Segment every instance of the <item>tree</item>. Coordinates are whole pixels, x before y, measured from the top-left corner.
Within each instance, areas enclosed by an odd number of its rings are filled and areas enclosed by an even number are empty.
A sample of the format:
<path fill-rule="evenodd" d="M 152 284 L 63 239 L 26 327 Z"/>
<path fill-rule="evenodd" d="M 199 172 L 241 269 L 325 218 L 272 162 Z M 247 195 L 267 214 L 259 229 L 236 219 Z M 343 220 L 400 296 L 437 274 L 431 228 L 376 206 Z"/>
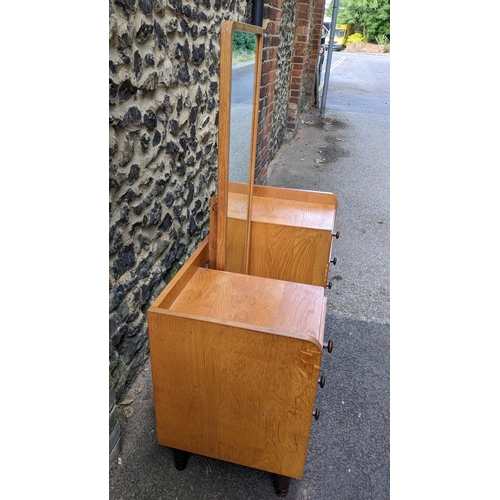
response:
<path fill-rule="evenodd" d="M 353 24 L 355 31 L 363 33 L 369 42 L 375 41 L 377 36 L 384 35 L 390 35 L 390 0 L 339 0 L 339 8 L 337 16 L 337 24 Z M 330 4 L 326 10 L 325 15 L 331 17 L 333 10 L 334 0 L 331 0 Z"/>
<path fill-rule="evenodd" d="M 329 6 L 326 8 L 325 13 L 325 17 L 327 17 L 331 18 L 333 12 L 334 0 L 331 0 Z"/>

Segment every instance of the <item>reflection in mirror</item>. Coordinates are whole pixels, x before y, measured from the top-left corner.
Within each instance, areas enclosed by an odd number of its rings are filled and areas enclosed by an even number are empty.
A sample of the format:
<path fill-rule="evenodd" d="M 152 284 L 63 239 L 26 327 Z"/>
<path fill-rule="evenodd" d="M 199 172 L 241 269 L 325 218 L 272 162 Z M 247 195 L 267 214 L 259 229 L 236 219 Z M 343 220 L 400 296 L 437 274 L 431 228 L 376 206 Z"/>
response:
<path fill-rule="evenodd" d="M 256 38 L 255 34 L 242 31 L 233 31 L 232 47 L 231 100 L 229 167 L 227 239 L 226 244 L 226 269 L 235 272 L 246 273 L 245 262 L 246 258 L 245 245 L 248 228 L 248 203 L 250 188 L 249 183 L 250 175 L 252 132 L 252 121 Z"/>
<path fill-rule="evenodd" d="M 262 46 L 262 28 L 232 21 L 223 21 L 221 33 L 220 103 L 219 120 L 219 164 L 216 265 L 217 269 L 239 273 L 248 273 L 248 248 L 251 226 L 248 222 L 251 211 L 254 170 L 255 166 L 257 122 Z"/>
<path fill-rule="evenodd" d="M 249 184 L 249 169 L 251 149 L 253 99 L 255 62 L 256 34 L 239 31 L 234 31 L 232 44 L 233 54 L 232 60 L 231 99 L 230 140 L 229 171 L 229 181 L 239 182 Z"/>

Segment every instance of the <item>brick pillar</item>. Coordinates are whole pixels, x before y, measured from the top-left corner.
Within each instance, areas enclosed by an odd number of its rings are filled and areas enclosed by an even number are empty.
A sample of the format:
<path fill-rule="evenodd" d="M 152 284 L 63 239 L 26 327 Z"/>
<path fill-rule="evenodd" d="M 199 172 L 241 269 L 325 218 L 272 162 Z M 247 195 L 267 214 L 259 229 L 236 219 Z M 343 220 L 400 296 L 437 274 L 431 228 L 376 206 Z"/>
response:
<path fill-rule="evenodd" d="M 263 18 L 263 29 L 264 33 L 263 38 L 263 52 L 259 109 L 256 160 L 256 174 L 255 183 L 261 184 L 266 175 L 269 158 L 270 145 L 274 106 L 274 99 L 276 80 L 276 69 L 281 17 L 282 0 L 270 0 L 264 3 Z"/>
<path fill-rule="evenodd" d="M 295 133 L 297 126 L 297 117 L 307 101 L 314 93 L 314 73 L 319 51 L 324 11 L 324 0 L 297 0 L 293 7 L 284 6 L 295 10 L 293 32 L 293 39 L 290 43 L 291 51 L 291 57 L 280 45 L 280 38 L 283 7 L 283 0 L 268 0 L 264 2 L 263 19 L 263 52 L 259 106 L 256 160 L 256 169 L 255 182 L 259 184 L 265 182 L 267 168 L 271 154 L 273 121 L 273 115 L 275 108 L 275 91 L 277 80 L 277 59 L 279 50 L 283 50 L 282 56 L 291 59 L 290 72 L 290 85 L 288 92 L 287 115 L 283 117 L 283 125 L 289 133 Z M 277 112 L 280 117 L 282 112 L 281 108 Z M 284 29 L 292 29 L 290 25 Z"/>
<path fill-rule="evenodd" d="M 313 9 L 314 7 L 310 32 L 309 47 L 309 62 L 307 72 L 307 76 L 305 84 L 305 95 L 309 98 L 313 98 L 314 96 L 315 72 L 317 63 L 319 56 L 319 51 L 321 43 L 321 39 L 323 28 L 323 21 L 325 9 L 325 5 L 324 0 L 314 0 Z"/>
<path fill-rule="evenodd" d="M 290 89 L 289 108 L 287 123 L 287 130 L 294 132 L 297 125 L 297 119 L 302 107 L 304 85 L 309 65 L 309 51 L 310 29 L 312 24 L 313 14 L 313 5 L 311 0 L 297 0 L 296 21 L 293 52 L 292 55 L 292 65 Z"/>

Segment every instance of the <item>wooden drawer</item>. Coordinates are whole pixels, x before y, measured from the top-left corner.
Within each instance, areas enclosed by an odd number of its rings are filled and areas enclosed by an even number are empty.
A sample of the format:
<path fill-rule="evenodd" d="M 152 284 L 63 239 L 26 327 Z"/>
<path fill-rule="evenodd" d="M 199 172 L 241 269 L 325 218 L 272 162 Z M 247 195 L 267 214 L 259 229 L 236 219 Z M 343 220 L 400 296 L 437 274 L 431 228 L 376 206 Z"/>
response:
<path fill-rule="evenodd" d="M 208 260 L 208 242 L 206 239 L 148 310 L 149 333 L 158 441 L 163 445 L 298 479 L 302 479 L 322 357 L 326 302 L 323 287 L 214 270 L 203 267 Z"/>
<path fill-rule="evenodd" d="M 254 186 L 251 223 L 251 229 L 248 273 L 252 275 L 326 287 L 327 283 L 333 231 L 334 229 L 338 200 L 335 194 L 264 186 Z M 238 188 L 235 184 L 231 184 L 228 196 L 228 250 L 226 254 L 228 269 L 241 268 L 241 262 L 233 263 L 233 259 L 237 258 L 241 261 L 246 232 L 246 195 L 239 192 L 231 191 L 231 187 Z"/>

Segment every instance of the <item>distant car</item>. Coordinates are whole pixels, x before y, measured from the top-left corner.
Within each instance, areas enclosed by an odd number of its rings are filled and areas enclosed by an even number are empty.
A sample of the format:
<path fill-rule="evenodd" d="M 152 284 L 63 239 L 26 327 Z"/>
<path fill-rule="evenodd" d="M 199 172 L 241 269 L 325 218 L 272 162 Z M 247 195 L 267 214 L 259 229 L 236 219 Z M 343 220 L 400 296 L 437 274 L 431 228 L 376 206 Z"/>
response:
<path fill-rule="evenodd" d="M 335 27 L 335 32 L 334 36 L 333 49 L 337 51 L 344 49 L 346 45 L 347 39 L 354 32 L 352 24 L 337 24 Z"/>

